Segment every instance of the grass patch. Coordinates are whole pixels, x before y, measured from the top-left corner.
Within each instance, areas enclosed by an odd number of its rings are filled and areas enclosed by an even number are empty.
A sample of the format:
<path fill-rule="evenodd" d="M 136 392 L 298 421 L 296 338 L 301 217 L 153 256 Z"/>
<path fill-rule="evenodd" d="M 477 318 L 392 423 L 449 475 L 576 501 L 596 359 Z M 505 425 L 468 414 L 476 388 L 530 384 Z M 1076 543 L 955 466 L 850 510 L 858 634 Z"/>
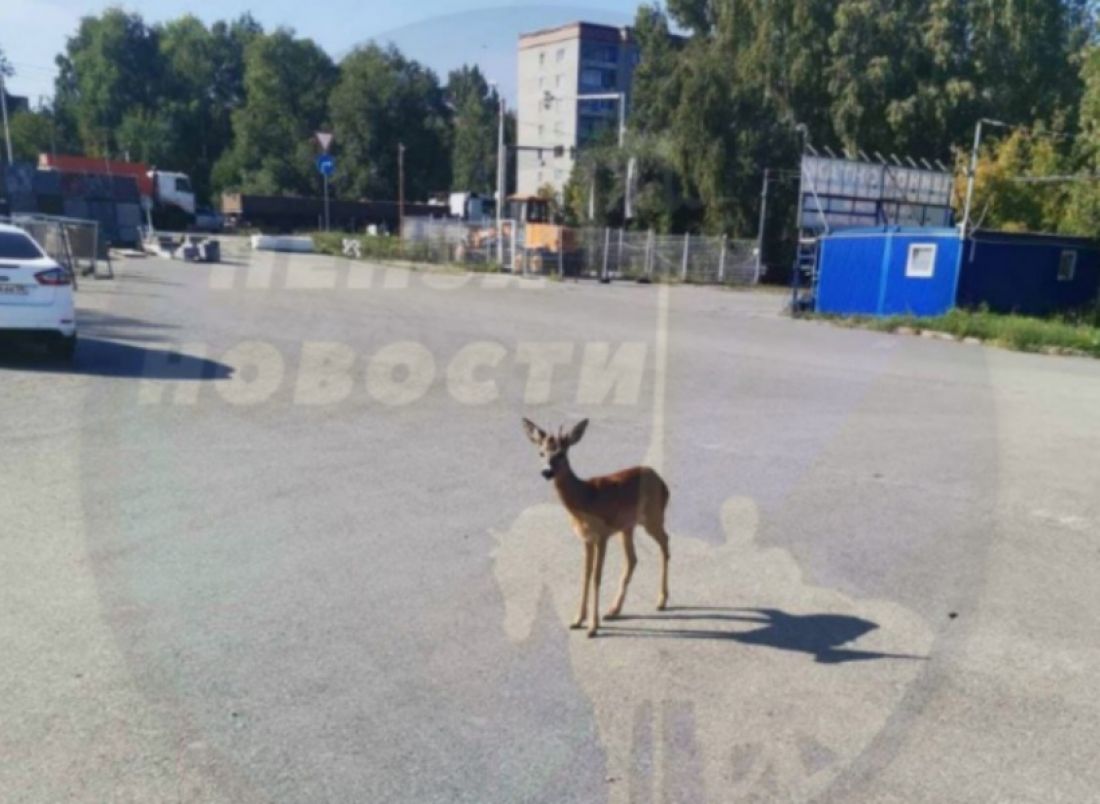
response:
<path fill-rule="evenodd" d="M 312 232 L 311 236 L 317 253 L 344 258 L 343 241 L 349 238 L 358 240 L 360 247 L 359 258 L 364 260 L 409 263 L 474 272 L 498 272 L 501 267 L 494 262 L 459 262 L 452 259 L 453 251 L 443 244 L 420 241 L 407 241 L 395 236 L 349 235 L 343 232 Z"/>
<path fill-rule="evenodd" d="M 1095 310 L 1060 317 L 1040 318 L 990 312 L 986 310 L 965 310 L 955 309 L 943 315 L 934 317 L 899 316 L 881 317 L 850 317 L 816 316 L 848 326 L 856 326 L 879 331 L 896 332 L 901 331 L 945 333 L 959 339 L 971 338 L 1016 351 L 1084 355 L 1100 358 L 1100 321 Z"/>

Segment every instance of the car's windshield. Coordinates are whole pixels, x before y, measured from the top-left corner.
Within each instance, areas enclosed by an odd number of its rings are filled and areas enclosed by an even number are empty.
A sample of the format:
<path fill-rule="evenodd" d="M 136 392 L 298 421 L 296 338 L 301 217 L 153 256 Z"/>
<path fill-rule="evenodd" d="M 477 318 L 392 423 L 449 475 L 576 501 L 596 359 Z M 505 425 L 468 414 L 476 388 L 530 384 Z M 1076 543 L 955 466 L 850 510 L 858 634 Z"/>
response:
<path fill-rule="evenodd" d="M 41 259 L 44 255 L 35 242 L 27 235 L 14 232 L 0 232 L 0 261 L 25 260 Z"/>

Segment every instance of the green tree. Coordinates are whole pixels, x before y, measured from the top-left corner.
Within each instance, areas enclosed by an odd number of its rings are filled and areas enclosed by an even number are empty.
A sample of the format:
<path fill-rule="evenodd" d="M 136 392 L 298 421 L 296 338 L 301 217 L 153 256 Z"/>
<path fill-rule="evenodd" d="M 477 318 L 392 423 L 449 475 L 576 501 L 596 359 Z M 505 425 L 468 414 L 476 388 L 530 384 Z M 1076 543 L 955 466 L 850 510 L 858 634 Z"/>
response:
<path fill-rule="evenodd" d="M 338 73 L 331 60 L 312 40 L 296 38 L 291 30 L 280 29 L 270 34 L 255 34 L 246 45 L 243 83 L 245 94 L 245 104 L 232 112 L 233 148 L 223 154 L 215 171 L 215 183 L 222 187 L 262 194 L 295 194 L 310 195 L 319 193 L 319 181 L 314 165 L 313 135 L 327 123 L 327 100 Z"/>
<path fill-rule="evenodd" d="M 494 88 L 490 88 L 478 67 L 465 66 L 450 73 L 445 92 L 449 104 L 453 111 L 453 143 L 451 157 L 453 172 L 452 185 L 455 189 L 481 193 L 493 193 L 496 185 L 499 96 Z"/>
<path fill-rule="evenodd" d="M 51 150 L 54 139 L 53 124 L 48 112 L 32 112 L 20 111 L 10 117 L 10 130 L 14 161 L 37 163 L 38 155 Z"/>
<path fill-rule="evenodd" d="M 175 159 L 179 150 L 178 144 L 181 133 L 176 127 L 174 116 L 167 112 L 151 112 L 143 108 L 134 108 L 125 114 L 115 130 L 114 137 L 120 156 L 132 161 L 142 162 L 150 165 L 164 167 L 169 165 L 187 167 Z"/>
<path fill-rule="evenodd" d="M 356 197 L 394 200 L 398 195 L 398 144 L 405 145 L 405 196 L 409 200 L 424 199 L 431 191 L 442 190 L 450 186 L 450 114 L 435 74 L 418 63 L 406 58 L 392 46 L 385 48 L 372 44 L 353 50 L 340 65 L 340 79 L 331 96 L 331 117 L 341 157 L 334 180 L 341 191 Z"/>
<path fill-rule="evenodd" d="M 124 117 L 134 109 L 154 109 L 159 101 L 164 73 L 164 63 L 160 52 L 158 31 L 147 27 L 140 16 L 113 7 L 98 17 L 83 17 L 75 35 L 69 38 L 65 53 L 58 58 L 60 71 L 56 90 L 56 101 L 75 124 L 84 150 L 94 155 L 113 156 L 119 151 L 115 133 Z"/>
<path fill-rule="evenodd" d="M 1067 158 L 1059 149 L 1057 141 L 1045 136 L 1043 130 L 1032 133 L 1018 129 L 1002 139 L 989 142 L 983 149 L 975 175 L 972 215 L 972 225 L 983 228 L 1017 231 L 1057 232 L 1065 229 L 1066 208 L 1069 201 L 1070 185 L 1059 181 L 1048 183 L 1034 183 L 1026 180 L 1031 178 L 1060 176 L 1070 169 Z M 965 182 L 960 181 L 957 188 L 958 204 L 962 204 Z M 960 162 L 965 158 L 960 152 Z"/>

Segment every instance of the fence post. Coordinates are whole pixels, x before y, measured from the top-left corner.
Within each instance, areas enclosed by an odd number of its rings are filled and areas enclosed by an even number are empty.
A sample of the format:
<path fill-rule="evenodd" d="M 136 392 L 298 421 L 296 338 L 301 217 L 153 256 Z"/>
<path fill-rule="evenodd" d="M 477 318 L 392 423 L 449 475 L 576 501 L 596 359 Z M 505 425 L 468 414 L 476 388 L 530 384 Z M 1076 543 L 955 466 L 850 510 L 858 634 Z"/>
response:
<path fill-rule="evenodd" d="M 517 222 L 513 220 L 511 228 L 510 226 L 511 245 L 509 261 L 509 273 L 515 273 L 516 252 Z M 521 273 L 524 273 L 523 268 L 521 264 Z"/>
<path fill-rule="evenodd" d="M 564 226 L 558 226 L 558 269 L 559 279 L 564 280 L 564 259 L 563 255 L 564 251 Z"/>
<path fill-rule="evenodd" d="M 718 273 L 718 280 L 720 284 L 725 282 L 725 267 L 727 247 L 727 236 L 723 233 L 721 240 L 721 246 Z"/>
<path fill-rule="evenodd" d="M 609 281 L 608 274 L 608 264 L 610 235 L 610 229 L 605 226 L 605 232 L 602 269 L 601 274 L 601 281 L 605 282 Z"/>
<path fill-rule="evenodd" d="M 623 251 L 624 229 L 620 227 L 618 239 L 618 246 L 616 267 L 621 279 L 622 275 L 622 261 Z"/>
<path fill-rule="evenodd" d="M 654 232 L 651 228 L 647 234 L 645 261 L 645 266 L 646 276 L 652 281 L 653 269 L 653 260 Z"/>
<path fill-rule="evenodd" d="M 688 264 L 690 244 L 690 233 L 685 231 L 681 275 L 681 279 L 686 282 L 688 278 Z"/>

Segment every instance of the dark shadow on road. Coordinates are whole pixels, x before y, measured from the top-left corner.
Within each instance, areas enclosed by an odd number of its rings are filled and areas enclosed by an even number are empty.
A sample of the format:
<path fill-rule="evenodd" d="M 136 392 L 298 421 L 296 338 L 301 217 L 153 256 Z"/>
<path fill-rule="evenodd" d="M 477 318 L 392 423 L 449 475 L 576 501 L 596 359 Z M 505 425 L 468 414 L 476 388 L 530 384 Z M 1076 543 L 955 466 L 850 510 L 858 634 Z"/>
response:
<path fill-rule="evenodd" d="M 854 616 L 831 614 L 793 615 L 777 609 L 752 609 L 689 607 L 680 607 L 652 616 L 627 615 L 604 623 L 601 631 L 609 636 L 655 638 L 728 640 L 735 642 L 809 654 L 819 663 L 831 664 L 880 659 L 899 659 L 924 660 L 929 657 L 858 650 L 840 647 L 856 640 L 879 627 L 877 623 Z M 747 631 L 718 630 L 701 628 L 665 628 L 624 625 L 631 620 L 684 621 L 713 621 L 760 624 L 764 627 Z"/>
<path fill-rule="evenodd" d="M 0 370 L 13 370 L 72 375 L 153 380 L 197 381 L 213 381 L 230 379 L 234 370 L 225 364 L 172 351 L 82 336 L 72 364 L 51 360 L 46 353 L 30 344 L 0 347 Z"/>
<path fill-rule="evenodd" d="M 78 320 L 81 337 L 102 340 L 110 340 L 119 339 L 131 341 L 156 342 L 167 340 L 162 333 L 178 328 L 173 325 L 146 321 L 141 319 L 98 311 L 90 311 L 80 310 Z"/>

